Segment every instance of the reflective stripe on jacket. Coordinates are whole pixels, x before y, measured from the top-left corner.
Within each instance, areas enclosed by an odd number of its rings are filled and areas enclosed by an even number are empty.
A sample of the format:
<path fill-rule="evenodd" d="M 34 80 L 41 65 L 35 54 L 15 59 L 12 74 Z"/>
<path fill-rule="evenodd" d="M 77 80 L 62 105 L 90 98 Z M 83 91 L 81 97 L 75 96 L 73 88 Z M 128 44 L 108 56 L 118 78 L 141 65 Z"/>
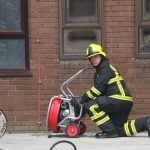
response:
<path fill-rule="evenodd" d="M 94 85 L 82 96 L 82 100 L 85 102 L 90 101 L 88 100 L 93 100 L 98 97 L 101 96 L 105 96 L 103 95 L 110 97 L 110 98 L 114 98 L 120 100 L 127 101 L 131 101 L 132 103 L 132 97 L 129 90 L 124 82 L 122 77 L 120 75 L 116 68 L 111 65 L 107 59 L 105 59 L 96 70 L 96 72 L 94 76 Z"/>

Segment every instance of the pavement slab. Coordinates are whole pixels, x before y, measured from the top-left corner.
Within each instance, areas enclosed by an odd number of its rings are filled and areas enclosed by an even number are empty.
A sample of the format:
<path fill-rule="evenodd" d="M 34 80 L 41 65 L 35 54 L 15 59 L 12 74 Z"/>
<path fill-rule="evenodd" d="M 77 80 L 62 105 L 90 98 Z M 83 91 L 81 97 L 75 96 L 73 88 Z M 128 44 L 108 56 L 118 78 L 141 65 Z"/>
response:
<path fill-rule="evenodd" d="M 111 138 L 103 139 L 96 139 L 95 137 L 95 133 L 86 133 L 83 135 L 76 138 L 69 138 L 65 136 L 55 137 L 48 138 L 48 134 L 46 133 L 5 133 L 5 135 L 1 138 L 0 139 L 0 150 L 46 150 L 50 150 L 55 143 L 63 140 L 68 141 L 74 144 L 77 150 L 150 150 L 150 139 L 148 136 L 147 132 L 143 132 L 138 134 L 134 136 L 128 137 Z M 67 143 L 60 143 L 53 147 L 53 150 L 73 150 L 75 149 L 71 144 Z"/>

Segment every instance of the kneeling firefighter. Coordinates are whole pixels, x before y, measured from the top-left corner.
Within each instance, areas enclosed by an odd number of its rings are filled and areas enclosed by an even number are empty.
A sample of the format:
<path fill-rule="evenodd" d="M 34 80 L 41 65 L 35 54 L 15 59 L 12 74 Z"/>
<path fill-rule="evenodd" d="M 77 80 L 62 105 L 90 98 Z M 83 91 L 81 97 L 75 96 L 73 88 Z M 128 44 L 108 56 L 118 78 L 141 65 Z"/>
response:
<path fill-rule="evenodd" d="M 71 104 L 75 107 L 79 107 L 80 104 L 83 104 L 83 106 L 86 111 L 86 112 L 92 120 L 102 131 L 101 133 L 98 133 L 94 136 L 97 138 L 109 138 L 124 137 L 133 135 L 146 130 L 148 131 L 148 135 L 150 138 L 150 117 L 145 117 L 133 120 L 127 122 L 128 118 L 129 115 L 133 105 L 133 100 L 130 92 L 119 72 L 117 70 L 109 61 L 106 57 L 106 53 L 105 53 L 100 45 L 95 44 L 91 44 L 87 49 L 86 51 L 86 55 L 87 59 L 91 62 L 91 64 L 96 70 L 94 77 L 94 85 L 80 98 L 73 97 L 71 101 Z"/>

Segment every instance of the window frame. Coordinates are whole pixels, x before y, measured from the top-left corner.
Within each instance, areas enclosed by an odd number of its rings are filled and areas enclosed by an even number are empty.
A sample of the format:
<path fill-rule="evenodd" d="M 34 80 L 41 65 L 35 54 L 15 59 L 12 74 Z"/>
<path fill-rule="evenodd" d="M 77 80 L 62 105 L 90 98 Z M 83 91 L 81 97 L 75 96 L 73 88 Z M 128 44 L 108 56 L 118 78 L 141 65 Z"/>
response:
<path fill-rule="evenodd" d="M 28 24 L 28 0 L 21 0 L 21 31 L 0 31 L 0 39 L 24 39 L 25 41 L 25 68 L 5 68 L 1 69 L 0 67 L 0 77 L 30 77 L 34 76 L 30 73 L 30 69 L 29 54 L 29 41 Z"/>
<path fill-rule="evenodd" d="M 103 44 L 100 44 L 104 47 L 104 17 L 104 0 L 97 0 L 98 4 L 98 9 L 97 7 L 98 13 L 97 11 L 98 19 L 98 23 L 68 23 L 66 22 L 67 18 L 66 20 L 67 8 L 67 0 L 60 0 L 59 3 L 59 32 L 60 46 L 59 44 L 60 52 L 60 60 L 85 60 L 86 58 L 85 56 L 81 55 L 64 55 L 63 52 L 63 29 L 68 28 L 83 28 L 83 27 L 88 29 L 89 28 L 93 28 L 100 27 L 101 29 L 101 43 Z"/>
<path fill-rule="evenodd" d="M 140 41 L 139 34 L 139 29 L 142 28 L 148 28 L 146 27 L 150 28 L 150 22 L 142 22 L 142 18 L 143 14 L 142 16 L 143 11 L 142 13 L 143 9 L 143 0 L 135 0 L 135 57 L 138 59 L 149 59 L 150 57 L 150 53 L 140 54 L 139 51 L 140 46 L 139 45 Z"/>

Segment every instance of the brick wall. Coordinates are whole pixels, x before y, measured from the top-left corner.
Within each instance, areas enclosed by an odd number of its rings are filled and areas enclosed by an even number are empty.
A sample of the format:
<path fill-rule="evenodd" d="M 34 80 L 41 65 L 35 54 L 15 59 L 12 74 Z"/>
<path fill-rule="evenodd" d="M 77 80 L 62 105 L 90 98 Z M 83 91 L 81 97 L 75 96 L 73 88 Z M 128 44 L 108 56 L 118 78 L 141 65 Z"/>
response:
<path fill-rule="evenodd" d="M 105 46 L 104 48 L 107 52 L 108 57 L 115 67 L 120 71 L 132 93 L 134 100 L 134 106 L 129 119 L 137 118 L 143 116 L 149 115 L 150 113 L 149 89 L 150 81 L 149 77 L 150 75 L 150 60 L 136 60 L 134 56 L 134 49 L 135 45 L 134 36 L 134 0 L 105 0 L 104 12 L 105 20 L 104 18 L 105 30 Z M 93 74 L 95 70 L 92 68 L 88 61 L 59 61 L 59 47 L 58 24 L 58 0 L 39 0 L 39 28 L 40 48 L 41 78 L 40 91 L 41 123 L 40 130 L 46 130 L 46 117 L 49 101 L 53 96 L 61 94 L 60 85 L 67 79 L 84 67 L 89 69 L 77 79 L 71 83 L 70 88 L 73 89 L 73 93 L 80 96 L 90 88 L 93 83 Z M 38 116 L 37 118 L 38 102 L 38 61 L 36 39 L 36 0 L 29 0 L 29 33 L 30 41 L 29 39 L 30 47 L 30 66 L 33 77 L 11 78 L 0 78 L 0 107 L 6 114 L 8 121 L 8 131 L 36 131 L 38 128 L 37 124 Z M 87 130 L 98 130 L 88 116 L 84 120 L 87 125 Z"/>

